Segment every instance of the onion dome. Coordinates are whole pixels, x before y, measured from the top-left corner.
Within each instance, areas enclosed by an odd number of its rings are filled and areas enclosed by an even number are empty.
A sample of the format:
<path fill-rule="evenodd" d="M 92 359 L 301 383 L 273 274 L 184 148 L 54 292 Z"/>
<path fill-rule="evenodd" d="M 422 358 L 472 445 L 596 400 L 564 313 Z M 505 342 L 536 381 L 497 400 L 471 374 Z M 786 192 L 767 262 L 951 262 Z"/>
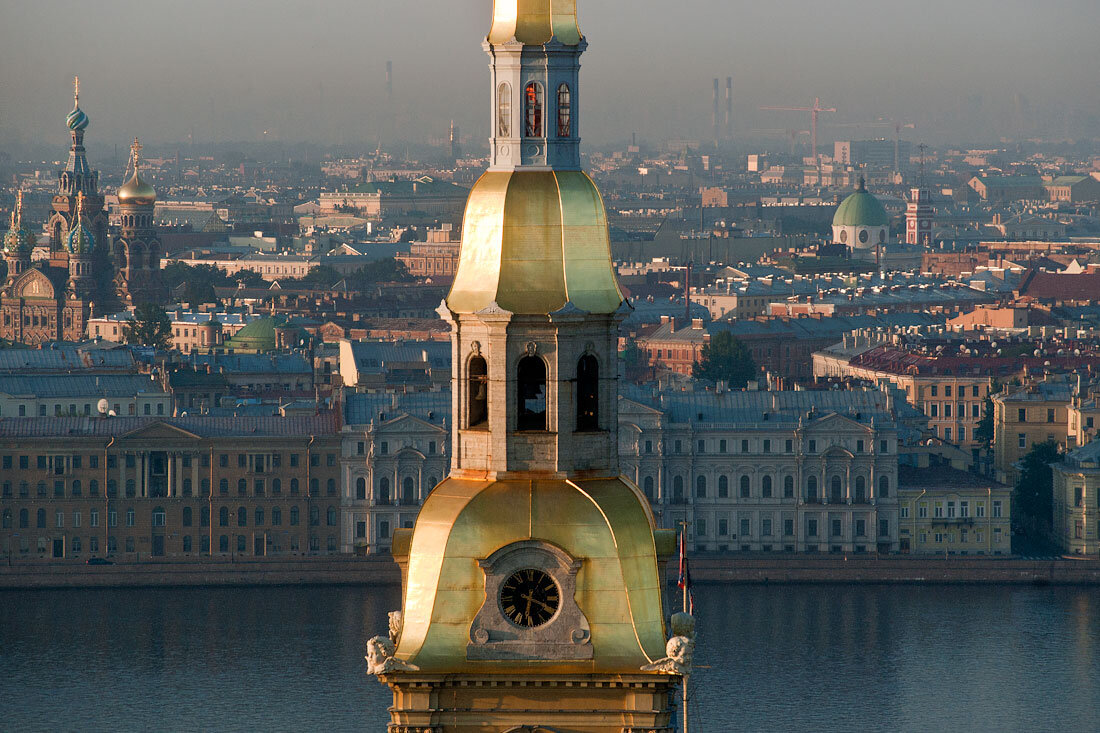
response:
<path fill-rule="evenodd" d="M 857 191 L 849 196 L 841 203 L 836 212 L 832 223 L 834 227 L 884 227 L 889 225 L 889 217 L 885 209 L 876 197 L 866 190 L 865 181 L 861 176 Z"/>
<path fill-rule="evenodd" d="M 446 301 L 449 308 L 456 313 L 474 313 L 494 305 L 516 314 L 550 314 L 569 305 L 590 313 L 613 314 L 625 300 L 618 286 L 611 257 L 606 211 L 596 185 L 581 171 L 491 171 L 484 174 L 470 192 L 465 213 L 459 262 L 453 285 Z"/>
<path fill-rule="evenodd" d="M 576 0 L 495 0 L 492 25 L 488 38 L 491 44 L 504 44 L 514 40 L 527 45 L 544 45 L 553 39 L 566 46 L 577 46 L 583 38 L 578 26 Z"/>
<path fill-rule="evenodd" d="M 69 129 L 73 131 L 82 131 L 86 129 L 89 123 L 89 118 L 79 106 L 79 92 L 78 77 L 74 81 L 74 108 L 68 115 L 66 119 L 66 123 Z"/>
<path fill-rule="evenodd" d="M 82 219 L 84 199 L 83 192 L 78 193 L 77 218 L 68 235 L 66 242 L 69 253 L 76 255 L 90 254 L 95 246 L 94 238 L 90 231 L 85 227 Z"/>
<path fill-rule="evenodd" d="M 156 200 L 156 192 L 154 188 L 143 180 L 140 176 L 138 167 L 140 151 L 142 147 L 136 137 L 131 147 L 131 158 L 133 166 L 133 176 L 119 189 L 117 194 L 120 204 L 143 205 L 153 205 Z"/>
<path fill-rule="evenodd" d="M 5 254 L 30 254 L 36 244 L 36 238 L 33 232 L 23 226 L 22 219 L 22 193 L 18 192 L 16 208 L 12 211 L 10 227 L 3 239 L 3 250 Z"/>

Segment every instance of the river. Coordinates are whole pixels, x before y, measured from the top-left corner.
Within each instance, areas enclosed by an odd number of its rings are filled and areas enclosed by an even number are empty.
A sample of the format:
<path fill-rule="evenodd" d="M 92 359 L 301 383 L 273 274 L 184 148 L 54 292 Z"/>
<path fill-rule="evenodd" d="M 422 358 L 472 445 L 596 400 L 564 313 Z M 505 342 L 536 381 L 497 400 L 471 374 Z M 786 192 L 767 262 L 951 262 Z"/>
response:
<path fill-rule="evenodd" d="M 695 589 L 699 636 L 691 706 L 693 733 L 744 731 L 979 731 L 1100 730 L 1100 594 L 1093 588 L 1071 588 L 842 585 L 711 585 Z M 12 731 L 83 730 L 267 730 L 384 731 L 389 691 L 364 673 L 364 641 L 386 629 L 386 612 L 400 605 L 396 587 L 310 587 L 292 588 L 12 591 L 0 593 L 0 729 Z"/>

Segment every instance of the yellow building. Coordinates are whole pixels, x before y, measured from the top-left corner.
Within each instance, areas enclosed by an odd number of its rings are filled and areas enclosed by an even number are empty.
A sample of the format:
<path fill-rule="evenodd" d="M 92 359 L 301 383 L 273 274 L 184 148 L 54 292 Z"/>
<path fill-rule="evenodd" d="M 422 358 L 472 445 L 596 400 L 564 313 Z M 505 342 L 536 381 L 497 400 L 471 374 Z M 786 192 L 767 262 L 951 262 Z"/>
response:
<path fill-rule="evenodd" d="M 1062 462 L 1053 465 L 1053 504 L 1052 537 L 1066 554 L 1100 556 L 1100 442 L 1094 441 L 1067 454 Z"/>
<path fill-rule="evenodd" d="M 1037 444 L 1055 441 L 1064 451 L 1068 438 L 1069 413 L 1073 388 L 1069 381 L 1048 380 L 1009 390 L 993 396 L 994 410 L 994 460 L 995 478 L 1002 483 L 1014 486 L 1019 478 L 1018 464 Z"/>
<path fill-rule="evenodd" d="M 1011 555 L 1011 524 L 1010 519 L 1011 491 L 1009 487 L 979 475 L 942 466 L 923 468 L 899 466 L 899 522 L 901 552 L 958 555 Z"/>
<path fill-rule="evenodd" d="M 451 474 L 426 499 L 413 529 L 395 532 L 392 549 L 403 573 L 402 615 L 391 617 L 390 637 L 376 636 L 368 645 L 368 669 L 393 689 L 390 730 L 441 733 L 575 731 L 614 733 L 671 730 L 670 692 L 689 669 L 694 633 L 681 621 L 672 640 L 666 636 L 662 564 L 675 545 L 673 532 L 658 530 L 645 494 L 618 472 L 617 330 L 629 309 L 615 280 L 605 209 L 594 183 L 580 168 L 577 93 L 580 55 L 588 45 L 577 27 L 575 0 L 497 0 L 485 48 L 491 57 L 493 100 L 490 169 L 472 189 L 466 208 L 460 260 L 454 284 L 439 312 L 451 327 L 453 349 Z"/>
<path fill-rule="evenodd" d="M 0 421 L 0 550 L 13 562 L 41 560 L 83 562 L 92 557 L 112 557 L 126 562 L 152 557 L 195 559 L 212 556 L 257 556 L 340 552 L 340 439 L 336 414 L 300 418 L 136 417 L 17 418 Z"/>

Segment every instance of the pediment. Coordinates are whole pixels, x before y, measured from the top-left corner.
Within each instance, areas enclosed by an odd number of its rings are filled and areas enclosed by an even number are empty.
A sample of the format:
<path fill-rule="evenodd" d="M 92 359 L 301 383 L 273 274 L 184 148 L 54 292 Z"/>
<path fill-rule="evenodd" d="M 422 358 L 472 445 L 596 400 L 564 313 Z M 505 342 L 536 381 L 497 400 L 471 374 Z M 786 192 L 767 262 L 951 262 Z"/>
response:
<path fill-rule="evenodd" d="M 13 292 L 16 297 L 27 299 L 55 299 L 55 290 L 54 285 L 46 275 L 38 269 L 32 268 L 22 274 L 13 285 Z"/>
<path fill-rule="evenodd" d="M 165 422 L 159 421 L 141 427 L 119 436 L 120 440 L 184 439 L 189 440 L 202 440 L 201 436 Z"/>
<path fill-rule="evenodd" d="M 636 414 L 656 416 L 660 416 L 664 413 L 660 411 L 625 397 L 619 397 L 619 407 L 618 411 L 620 415 L 625 414 Z"/>
<path fill-rule="evenodd" d="M 823 416 L 811 424 L 810 428 L 815 430 L 819 429 L 833 431 L 840 430 L 864 432 L 869 432 L 872 430 L 867 426 L 853 419 L 837 413 L 832 413 Z"/>
<path fill-rule="evenodd" d="M 398 433 L 408 433 L 428 431 L 444 432 L 441 427 L 406 413 L 387 421 L 383 423 L 381 427 L 387 434 Z"/>

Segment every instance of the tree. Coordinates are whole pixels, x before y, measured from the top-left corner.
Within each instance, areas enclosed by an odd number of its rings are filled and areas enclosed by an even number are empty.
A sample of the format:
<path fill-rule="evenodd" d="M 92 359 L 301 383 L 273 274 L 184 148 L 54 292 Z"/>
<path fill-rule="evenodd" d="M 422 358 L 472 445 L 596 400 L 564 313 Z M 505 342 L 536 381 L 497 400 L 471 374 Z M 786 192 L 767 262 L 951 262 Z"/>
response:
<path fill-rule="evenodd" d="M 626 345 L 620 356 L 628 367 L 637 367 L 643 365 L 644 355 L 640 348 L 634 340 L 629 340 Z"/>
<path fill-rule="evenodd" d="M 172 333 L 171 322 L 162 308 L 154 303 L 144 303 L 137 306 L 132 316 L 123 327 L 123 334 L 126 344 L 140 345 L 165 350 L 170 349 Z"/>
<path fill-rule="evenodd" d="M 250 269 L 241 269 L 232 276 L 232 281 L 245 288 L 260 288 L 267 287 L 268 284 L 260 273 Z"/>
<path fill-rule="evenodd" d="M 1013 516 L 1019 523 L 1041 532 L 1047 530 L 1051 526 L 1053 510 L 1053 473 L 1050 465 L 1060 459 L 1059 446 L 1053 440 L 1036 445 L 1022 460 L 1022 471 L 1013 495 Z"/>
<path fill-rule="evenodd" d="M 994 404 L 991 396 L 987 395 L 984 401 L 983 408 L 982 417 L 975 430 L 974 436 L 975 440 L 982 442 L 987 448 L 992 444 L 994 437 Z"/>
<path fill-rule="evenodd" d="M 715 381 L 726 381 L 732 389 L 743 389 L 748 381 L 756 378 L 757 368 L 748 349 L 728 331 L 720 331 L 712 335 L 710 342 L 703 347 L 700 361 L 693 364 L 693 377 Z"/>

